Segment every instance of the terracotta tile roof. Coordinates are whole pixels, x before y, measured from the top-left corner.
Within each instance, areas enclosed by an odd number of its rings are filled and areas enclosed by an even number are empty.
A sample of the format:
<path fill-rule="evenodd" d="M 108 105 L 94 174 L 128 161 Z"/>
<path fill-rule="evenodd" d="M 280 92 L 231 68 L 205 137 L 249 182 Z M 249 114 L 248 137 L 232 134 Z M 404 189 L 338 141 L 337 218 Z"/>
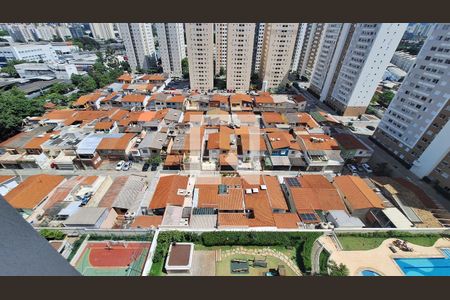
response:
<path fill-rule="evenodd" d="M 182 103 L 184 102 L 186 98 L 184 96 L 180 95 L 175 95 L 177 96 L 174 96 L 166 100 L 168 101 L 165 102 L 170 103 Z"/>
<path fill-rule="evenodd" d="M 125 150 L 128 146 L 130 142 L 136 134 L 132 133 L 124 133 L 122 137 L 118 138 L 111 138 L 107 137 L 103 138 L 97 147 L 97 150 Z"/>
<path fill-rule="evenodd" d="M 230 102 L 232 103 L 249 102 L 253 102 L 253 98 L 250 95 L 237 93 L 230 96 Z"/>
<path fill-rule="evenodd" d="M 208 139 L 208 150 L 218 149 L 223 150 L 230 150 L 230 135 L 224 132 L 216 132 L 218 133 L 213 133 L 209 134 Z"/>
<path fill-rule="evenodd" d="M 279 182 L 277 178 L 274 176 L 263 176 L 263 183 L 266 185 L 267 189 L 267 193 L 269 197 L 270 204 L 273 209 L 286 210 L 288 210 L 288 206 Z"/>
<path fill-rule="evenodd" d="M 167 114 L 169 111 L 169 109 L 165 108 L 167 109 L 164 109 L 156 111 L 156 113 L 154 117 L 154 120 L 160 120 L 164 119 Z"/>
<path fill-rule="evenodd" d="M 114 124 L 114 122 L 112 121 L 103 121 L 101 122 L 97 122 L 94 127 L 95 130 L 108 130 L 112 128 Z"/>
<path fill-rule="evenodd" d="M 225 154 L 220 154 L 219 159 L 219 165 L 224 166 L 237 166 L 238 164 L 238 158 L 236 154 L 234 153 L 229 153 Z"/>
<path fill-rule="evenodd" d="M 106 95 L 106 97 L 104 97 L 104 98 L 99 101 L 103 103 L 104 103 L 109 101 L 117 95 L 117 92 L 113 92 L 110 94 Z"/>
<path fill-rule="evenodd" d="M 343 196 L 345 201 L 349 207 L 351 211 L 358 209 L 383 208 L 384 206 L 382 201 L 376 194 L 364 181 L 364 180 L 357 176 L 336 176 L 334 179 L 334 183 Z"/>
<path fill-rule="evenodd" d="M 81 183 L 81 185 L 86 185 L 88 186 L 94 184 L 95 182 L 98 178 L 98 176 L 86 176 Z"/>
<path fill-rule="evenodd" d="M 341 199 L 339 194 L 335 187 L 322 175 L 303 175 L 305 176 L 298 177 L 301 187 L 291 187 L 290 190 L 297 210 L 320 210 L 324 211 L 335 210 L 345 210 L 345 206 Z"/>
<path fill-rule="evenodd" d="M 136 217 L 134 221 L 130 226 L 130 228 L 148 228 L 157 227 L 161 224 L 162 220 L 163 217 L 154 215 L 153 216 L 145 215 L 141 215 Z"/>
<path fill-rule="evenodd" d="M 303 124 L 308 126 L 310 128 L 319 128 L 320 126 L 314 119 L 310 114 L 301 112 L 296 114 L 298 119 L 297 123 Z"/>
<path fill-rule="evenodd" d="M 181 165 L 182 161 L 182 155 L 167 155 L 164 164 L 166 166 L 177 166 Z"/>
<path fill-rule="evenodd" d="M 269 95 L 263 95 L 259 94 L 261 95 L 257 96 L 254 97 L 256 105 L 257 104 L 273 104 L 274 102 L 273 98 Z"/>
<path fill-rule="evenodd" d="M 193 122 L 201 122 L 203 119 L 203 114 L 205 113 L 196 111 L 194 112 L 186 112 L 184 113 L 184 117 L 183 121 L 184 123 Z"/>
<path fill-rule="evenodd" d="M 227 193 L 219 194 L 219 185 L 214 185 L 210 184 L 212 185 L 198 186 L 199 192 L 198 207 L 211 207 L 216 208 L 220 210 L 242 210 L 245 208 L 243 207 L 244 201 L 243 190 L 240 188 L 229 187 Z"/>
<path fill-rule="evenodd" d="M 178 195 L 178 189 L 186 189 L 188 182 L 188 177 L 186 176 L 172 175 L 160 177 L 159 181 L 156 188 L 149 206 L 150 209 L 156 209 L 165 208 L 168 204 L 181 206 L 184 202 L 184 196 Z"/>
<path fill-rule="evenodd" d="M 293 213 L 274 213 L 273 216 L 275 223 L 276 227 L 280 229 L 294 229 L 299 227 L 297 223 L 301 221 L 300 220 L 297 214 Z"/>
<path fill-rule="evenodd" d="M 267 149 L 264 138 L 262 135 L 256 134 L 242 134 L 241 136 L 240 134 L 241 140 L 241 144 L 243 152 L 244 151 L 266 151 Z"/>
<path fill-rule="evenodd" d="M 64 176 L 49 175 L 43 174 L 37 175 L 32 175 L 27 178 L 21 183 L 7 194 L 4 197 L 9 204 L 15 208 L 20 209 L 33 209 L 42 202 L 44 198 L 60 184 L 65 178 Z"/>
<path fill-rule="evenodd" d="M 126 117 L 129 113 L 128 111 L 123 109 L 117 109 L 119 108 L 111 110 L 110 109 L 111 113 L 109 117 L 109 118 L 114 121 L 118 121 Z"/>
<path fill-rule="evenodd" d="M 191 151 L 197 151 L 202 150 L 202 142 L 204 134 L 204 127 L 193 127 L 188 134 L 185 135 L 184 145 L 184 149 L 182 150 Z"/>
<path fill-rule="evenodd" d="M 53 120 L 63 120 L 68 118 L 72 116 L 76 113 L 76 111 L 72 109 L 65 109 L 61 110 L 54 110 L 44 114 L 43 117 L 44 119 Z"/>
<path fill-rule="evenodd" d="M 298 103 L 305 102 L 308 100 L 303 96 L 301 95 L 295 95 L 294 97 L 293 95 L 293 100 Z"/>
<path fill-rule="evenodd" d="M 53 191 L 51 196 L 47 199 L 43 208 L 46 211 L 51 208 L 56 204 L 60 202 L 65 200 L 69 195 L 86 177 L 82 176 L 75 176 L 70 178 L 62 183 Z"/>
<path fill-rule="evenodd" d="M 325 134 L 312 134 L 308 135 L 301 135 L 297 136 L 303 141 L 302 147 L 304 144 L 304 150 L 340 150 L 340 148 L 336 140 L 333 138 Z M 323 139 L 323 141 L 318 141 L 319 139 Z M 316 139 L 316 142 L 314 142 L 314 139 Z"/>
<path fill-rule="evenodd" d="M 139 78 L 140 80 L 149 81 L 164 81 L 168 78 L 162 74 L 146 74 Z"/>
<path fill-rule="evenodd" d="M 346 150 L 354 150 L 359 149 L 364 150 L 368 150 L 368 148 L 357 138 L 353 135 L 352 134 L 338 133 L 339 134 L 334 134 L 333 136 L 337 141 L 340 146 Z"/>
<path fill-rule="evenodd" d="M 75 106 L 83 106 L 89 103 L 90 102 L 94 102 L 100 98 L 102 94 L 98 93 L 92 93 L 90 94 L 84 95 L 78 98 L 74 104 L 72 105 Z"/>
<path fill-rule="evenodd" d="M 48 102 L 46 103 L 42 106 L 46 109 L 52 109 L 56 107 L 56 104 L 55 104 L 51 102 Z"/>
<path fill-rule="evenodd" d="M 249 225 L 249 220 L 244 213 L 225 213 L 219 212 L 218 217 L 218 226 L 227 227 L 248 227 Z"/>
<path fill-rule="evenodd" d="M 146 97 L 145 95 L 129 94 L 122 98 L 122 102 L 138 102 L 143 103 Z"/>
<path fill-rule="evenodd" d="M 262 118 L 265 123 L 270 124 L 276 123 L 277 124 L 286 124 L 286 122 L 285 118 L 282 114 L 274 112 L 264 112 L 260 115 L 262 115 Z"/>
<path fill-rule="evenodd" d="M 131 82 L 133 78 L 129 73 L 125 73 L 123 74 L 116 79 L 119 81 L 129 81 Z"/>
<path fill-rule="evenodd" d="M 43 136 L 37 136 L 33 138 L 27 143 L 22 147 L 25 149 L 41 149 L 41 145 L 47 141 L 53 136 L 59 133 L 59 131 L 55 131 L 53 132 L 44 134 Z"/>
<path fill-rule="evenodd" d="M 0 175 L 0 184 L 5 182 L 17 176 L 4 175 Z"/>
<path fill-rule="evenodd" d="M 280 149 L 287 148 L 295 150 L 301 150 L 300 144 L 297 141 L 289 132 L 285 131 L 275 131 L 277 132 L 272 132 L 267 134 L 268 140 L 273 150 L 274 149 Z"/>
<path fill-rule="evenodd" d="M 156 112 L 154 111 L 145 111 L 140 113 L 137 119 L 138 122 L 147 122 L 151 121 L 155 118 L 156 114 Z"/>
<path fill-rule="evenodd" d="M 228 99 L 229 97 L 224 95 L 216 94 L 212 95 L 212 96 L 210 100 L 210 102 L 217 102 L 221 103 L 228 104 Z"/>

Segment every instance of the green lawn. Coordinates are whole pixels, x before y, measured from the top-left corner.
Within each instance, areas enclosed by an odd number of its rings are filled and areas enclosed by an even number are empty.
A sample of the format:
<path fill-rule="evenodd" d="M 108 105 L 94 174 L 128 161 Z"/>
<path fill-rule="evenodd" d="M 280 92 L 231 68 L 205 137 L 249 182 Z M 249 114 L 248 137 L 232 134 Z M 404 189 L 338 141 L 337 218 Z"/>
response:
<path fill-rule="evenodd" d="M 162 271 L 163 267 L 164 261 L 160 261 L 160 262 L 153 263 L 150 271 L 149 276 L 162 276 L 167 275 Z"/>
<path fill-rule="evenodd" d="M 376 248 L 388 237 L 367 236 L 367 237 L 362 236 L 350 235 L 342 235 L 338 237 L 344 250 L 348 251 L 363 250 L 368 250 Z M 421 246 L 429 247 L 434 245 L 434 243 L 441 237 L 438 235 L 421 235 L 417 236 L 402 236 L 398 238 L 400 239 Z"/>
<path fill-rule="evenodd" d="M 286 270 L 286 276 L 296 276 L 293 270 L 286 266 L 282 261 L 277 258 L 270 256 L 266 257 L 267 264 L 267 268 L 256 268 L 249 266 L 249 274 L 237 274 L 231 273 L 230 266 L 231 260 L 234 259 L 250 260 L 254 259 L 255 255 L 248 255 L 238 254 L 240 255 L 230 256 L 225 258 L 221 261 L 216 263 L 216 276 L 261 276 L 270 269 L 277 269 L 279 265 L 284 265 Z"/>

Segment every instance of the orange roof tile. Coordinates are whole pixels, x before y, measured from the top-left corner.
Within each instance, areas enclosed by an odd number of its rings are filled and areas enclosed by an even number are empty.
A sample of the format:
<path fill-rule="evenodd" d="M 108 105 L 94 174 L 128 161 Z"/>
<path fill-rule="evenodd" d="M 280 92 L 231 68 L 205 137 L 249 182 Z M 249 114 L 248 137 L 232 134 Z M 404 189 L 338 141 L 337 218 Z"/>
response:
<path fill-rule="evenodd" d="M 25 149 L 41 149 L 41 145 L 47 141 L 54 135 L 58 134 L 60 132 L 58 131 L 54 131 L 56 132 L 47 133 L 41 136 L 37 136 L 33 138 L 27 143 L 22 147 Z"/>
<path fill-rule="evenodd" d="M 304 142 L 300 144 L 303 146 L 301 147 L 305 150 L 340 150 L 340 148 L 336 140 L 333 138 L 325 134 L 310 134 L 308 135 L 301 135 L 297 136 Z M 318 140 L 323 139 L 323 142 Z"/>
<path fill-rule="evenodd" d="M 162 222 L 162 216 L 158 216 L 154 215 L 153 216 L 145 215 L 141 215 L 136 217 L 134 221 L 130 226 L 132 228 L 147 228 L 158 227 Z"/>
<path fill-rule="evenodd" d="M 376 193 L 364 182 L 364 180 L 357 176 L 336 176 L 334 179 L 334 183 L 341 193 L 342 194 L 347 205 L 351 211 L 359 209 L 382 208 L 384 207 L 382 200 L 378 197 Z"/>
<path fill-rule="evenodd" d="M 310 114 L 301 112 L 297 114 L 298 119 L 297 123 L 303 124 L 308 126 L 310 128 L 317 128 L 321 126 L 313 119 L 313 118 Z"/>
<path fill-rule="evenodd" d="M 76 113 L 76 111 L 72 109 L 65 109 L 61 110 L 54 110 L 44 114 L 43 117 L 44 119 L 53 120 L 61 120 L 66 119 L 72 116 Z"/>
<path fill-rule="evenodd" d="M 7 194 L 4 197 L 9 204 L 15 208 L 20 209 L 32 209 L 39 205 L 47 195 L 57 187 L 65 178 L 64 176 L 49 175 L 43 174 L 37 175 L 32 175 L 27 178 L 21 183 Z"/>
<path fill-rule="evenodd" d="M 233 166 L 237 166 L 238 164 L 238 158 L 236 154 L 234 153 L 228 153 L 226 154 L 220 154 L 219 157 L 219 164 L 222 166 L 228 166 L 226 165 Z"/>
<path fill-rule="evenodd" d="M 323 175 L 305 175 L 304 176 L 298 177 L 301 187 L 290 187 L 292 196 L 297 210 L 321 210 L 325 211 L 332 210 L 345 210 L 345 206 L 341 199 L 337 190 Z"/>
<path fill-rule="evenodd" d="M 347 150 L 360 149 L 364 150 L 368 150 L 368 148 L 357 138 L 353 135 L 352 134 L 338 133 L 339 134 L 334 134 L 333 136 L 341 147 Z"/>
<path fill-rule="evenodd" d="M 103 121 L 101 122 L 97 122 L 94 127 L 95 130 L 108 130 L 112 128 L 114 124 L 114 122 L 112 121 Z"/>
<path fill-rule="evenodd" d="M 159 181 L 157 185 L 151 201 L 149 207 L 151 209 L 157 209 L 164 208 L 168 205 L 176 205 L 181 206 L 184 202 L 184 196 L 178 195 L 178 189 L 186 189 L 188 182 L 188 177 L 186 176 L 172 175 L 160 177 Z"/>
<path fill-rule="evenodd" d="M 293 213 L 274 213 L 273 216 L 275 223 L 276 227 L 280 229 L 294 229 L 299 227 L 297 223 L 301 221 L 300 220 L 297 214 Z"/>
<path fill-rule="evenodd" d="M 128 146 L 130 142 L 134 137 L 136 135 L 133 133 L 125 133 L 124 135 L 119 138 L 106 137 L 101 140 L 97 147 L 97 150 L 125 150 Z"/>
<path fill-rule="evenodd" d="M 5 182 L 17 176 L 5 175 L 0 175 L 0 184 Z"/>
<path fill-rule="evenodd" d="M 183 121 L 184 123 L 193 122 L 201 122 L 203 119 L 203 112 L 195 111 L 193 112 L 186 112 L 184 113 L 184 117 Z"/>
<path fill-rule="evenodd" d="M 166 166 L 176 166 L 181 165 L 182 161 L 182 155 L 167 155 L 164 164 Z"/>
<path fill-rule="evenodd" d="M 269 95 L 263 95 L 259 94 L 261 95 L 257 96 L 254 97 L 256 105 L 257 104 L 270 104 L 274 103 L 274 102 L 273 98 Z"/>
<path fill-rule="evenodd" d="M 166 100 L 168 101 L 165 102 L 172 103 L 182 103 L 184 102 L 186 98 L 184 96 L 180 95 L 175 95 L 177 96 L 174 96 Z"/>
<path fill-rule="evenodd" d="M 198 186 L 199 194 L 198 207 L 212 207 L 217 208 L 220 210 L 243 210 L 243 192 L 241 188 L 229 187 L 227 193 L 219 194 L 219 185 L 214 185 L 210 184 L 212 185 Z"/>
<path fill-rule="evenodd" d="M 227 227 L 248 227 L 249 225 L 249 220 L 244 213 L 225 213 L 219 212 L 218 217 L 218 226 Z"/>
<path fill-rule="evenodd" d="M 149 81 L 165 81 L 167 78 L 162 74 L 144 74 L 140 79 L 140 80 Z"/>
<path fill-rule="evenodd" d="M 145 95 L 129 94 L 122 98 L 122 102 L 138 102 L 143 103 L 146 97 Z"/>
<path fill-rule="evenodd" d="M 288 148 L 296 150 L 301 150 L 300 144 L 297 141 L 289 132 L 285 131 L 275 131 L 277 132 L 272 132 L 267 134 L 269 143 L 271 144 L 272 149 L 277 149 Z"/>
<path fill-rule="evenodd" d="M 230 96 L 230 102 L 232 103 L 249 102 L 253 102 L 253 100 L 251 96 L 250 95 L 237 93 Z"/>
<path fill-rule="evenodd" d="M 155 118 L 156 114 L 156 112 L 154 111 L 145 111 L 140 113 L 137 119 L 137 121 L 142 122 L 147 122 L 151 121 Z"/>
<path fill-rule="evenodd" d="M 267 193 L 269 197 L 270 204 L 273 209 L 286 210 L 288 210 L 288 206 L 279 182 L 277 178 L 274 176 L 263 176 L 263 181 L 267 188 Z"/>
<path fill-rule="evenodd" d="M 274 123 L 279 124 L 286 124 L 286 121 L 283 115 L 279 113 L 273 112 L 264 112 L 260 115 L 262 115 L 262 119 L 263 119 L 265 123 L 272 124 Z"/>
<path fill-rule="evenodd" d="M 241 144 L 243 152 L 248 151 L 266 151 L 267 149 L 263 136 L 258 134 L 242 134 L 240 135 L 241 139 Z"/>
<path fill-rule="evenodd" d="M 129 81 L 131 82 L 133 78 L 129 73 L 125 73 L 123 74 L 116 79 L 119 81 Z"/>
<path fill-rule="evenodd" d="M 99 93 L 92 93 L 90 94 L 84 95 L 78 98 L 74 104 L 72 105 L 75 106 L 83 106 L 89 103 L 90 102 L 94 102 L 101 97 L 101 94 Z"/>
<path fill-rule="evenodd" d="M 240 122 L 247 123 L 255 123 L 257 122 L 257 118 L 255 114 L 251 112 L 234 112 L 233 114 Z"/>
<path fill-rule="evenodd" d="M 216 102 L 228 104 L 228 96 L 223 95 L 219 94 L 215 94 L 211 96 L 210 102 Z"/>

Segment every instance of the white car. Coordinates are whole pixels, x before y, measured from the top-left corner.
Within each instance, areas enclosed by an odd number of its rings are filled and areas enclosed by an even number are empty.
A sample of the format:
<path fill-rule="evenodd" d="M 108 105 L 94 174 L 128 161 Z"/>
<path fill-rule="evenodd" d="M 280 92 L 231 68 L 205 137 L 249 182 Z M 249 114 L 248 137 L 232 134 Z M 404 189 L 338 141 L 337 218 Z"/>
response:
<path fill-rule="evenodd" d="M 125 163 L 126 162 L 122 160 L 118 162 L 115 169 L 118 171 L 120 171 Z"/>
<path fill-rule="evenodd" d="M 371 168 L 368 164 L 364 163 L 365 164 L 362 164 L 363 169 L 368 173 L 372 173 L 373 172 Z"/>

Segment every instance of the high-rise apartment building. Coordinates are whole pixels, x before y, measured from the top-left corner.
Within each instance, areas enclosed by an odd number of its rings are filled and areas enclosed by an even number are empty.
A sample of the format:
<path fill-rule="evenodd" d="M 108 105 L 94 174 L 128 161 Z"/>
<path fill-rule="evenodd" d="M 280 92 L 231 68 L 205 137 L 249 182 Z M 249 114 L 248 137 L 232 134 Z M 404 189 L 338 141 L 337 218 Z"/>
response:
<path fill-rule="evenodd" d="M 304 76 L 309 80 L 311 77 L 315 64 L 318 51 L 319 48 L 323 30 L 325 23 L 307 23 L 305 30 L 304 39 L 300 52 L 297 70 L 300 76 Z"/>
<path fill-rule="evenodd" d="M 227 67 L 227 53 L 228 41 L 227 37 L 228 27 L 228 23 L 214 23 L 215 45 L 215 75 L 219 75 L 222 69 L 225 75 Z"/>
<path fill-rule="evenodd" d="M 322 66 L 323 69 L 328 69 L 324 83 L 321 88 L 319 84 L 315 83 L 315 93 L 320 95 L 321 100 L 325 102 L 337 112 L 343 115 L 357 116 L 365 112 L 382 77 L 402 37 L 407 25 L 402 23 L 357 23 L 350 26 L 344 24 L 339 35 L 338 41 L 334 45 L 339 48 L 335 50 L 332 59 L 327 62 L 330 66 Z M 321 50 L 326 51 L 325 46 Z"/>
<path fill-rule="evenodd" d="M 402 51 L 396 51 L 393 56 L 391 62 L 391 63 L 395 65 L 401 69 L 406 72 L 409 72 L 415 63 L 416 59 L 416 56 Z"/>
<path fill-rule="evenodd" d="M 156 66 L 156 54 L 155 47 L 151 25 L 151 23 L 119 23 L 118 28 L 122 37 L 125 47 L 128 61 L 133 71 L 139 68 L 144 69 L 148 69 Z"/>
<path fill-rule="evenodd" d="M 57 32 L 56 32 L 55 28 L 49 25 L 40 25 L 36 27 L 36 33 L 39 40 L 45 41 L 49 41 L 53 40 L 53 38 L 57 36 Z"/>
<path fill-rule="evenodd" d="M 265 23 L 256 23 L 253 52 L 252 63 L 252 72 L 258 74 L 260 70 L 261 58 L 262 51 L 264 39 L 265 25 Z"/>
<path fill-rule="evenodd" d="M 291 67 L 291 71 L 297 71 L 303 46 L 305 39 L 306 29 L 308 25 L 307 23 L 299 23 L 298 31 L 296 41 L 293 58 L 292 60 Z"/>
<path fill-rule="evenodd" d="M 114 32 L 113 23 L 89 23 L 93 37 L 96 39 L 102 40 L 115 39 L 115 36 Z"/>
<path fill-rule="evenodd" d="M 72 38 L 72 35 L 70 30 L 68 26 L 64 25 L 58 25 L 60 26 L 56 26 L 55 29 L 57 36 L 61 38 L 61 39 L 65 41 L 66 39 L 71 38 Z"/>
<path fill-rule="evenodd" d="M 184 29 L 182 23 L 155 23 L 156 28 L 162 67 L 164 73 L 168 73 L 171 77 L 182 78 L 182 61 L 186 56 L 186 47 L 184 37 Z"/>
<path fill-rule="evenodd" d="M 30 24 L 11 24 L 8 30 L 11 36 L 15 42 L 30 42 L 35 41 L 37 40 L 36 33 L 36 28 L 34 25 Z"/>
<path fill-rule="evenodd" d="M 323 32 L 318 51 L 315 66 L 310 80 L 309 91 L 319 97 L 321 101 L 324 101 L 330 89 L 329 88 L 336 72 L 337 66 L 341 58 L 344 47 L 347 43 L 347 37 L 349 36 L 349 32 L 352 27 L 351 23 L 326 23 L 323 28 Z"/>
<path fill-rule="evenodd" d="M 245 91 L 249 90 L 250 86 L 250 81 L 252 69 L 252 59 L 254 39 L 255 29 L 255 23 L 228 23 L 228 33 L 227 62 L 226 75 L 227 84 L 226 86 L 228 90 Z"/>
<path fill-rule="evenodd" d="M 262 88 L 265 91 L 272 89 L 276 89 L 285 83 L 290 69 L 299 23 L 266 23 L 261 60 L 260 73 L 260 77 L 263 83 Z"/>
<path fill-rule="evenodd" d="M 385 113 L 374 135 L 375 139 L 392 153 L 411 167 L 411 171 L 420 177 L 426 176 L 446 191 L 450 192 L 450 122 L 448 122 L 450 115 L 450 23 L 443 23 L 435 25 L 418 55 L 414 66 L 407 75 L 397 93 Z"/>
<path fill-rule="evenodd" d="M 189 69 L 190 88 L 193 90 L 206 91 L 213 89 L 214 85 L 214 63 L 213 59 L 214 51 L 214 23 L 186 23 L 185 26 L 186 34 L 187 50 Z"/>

